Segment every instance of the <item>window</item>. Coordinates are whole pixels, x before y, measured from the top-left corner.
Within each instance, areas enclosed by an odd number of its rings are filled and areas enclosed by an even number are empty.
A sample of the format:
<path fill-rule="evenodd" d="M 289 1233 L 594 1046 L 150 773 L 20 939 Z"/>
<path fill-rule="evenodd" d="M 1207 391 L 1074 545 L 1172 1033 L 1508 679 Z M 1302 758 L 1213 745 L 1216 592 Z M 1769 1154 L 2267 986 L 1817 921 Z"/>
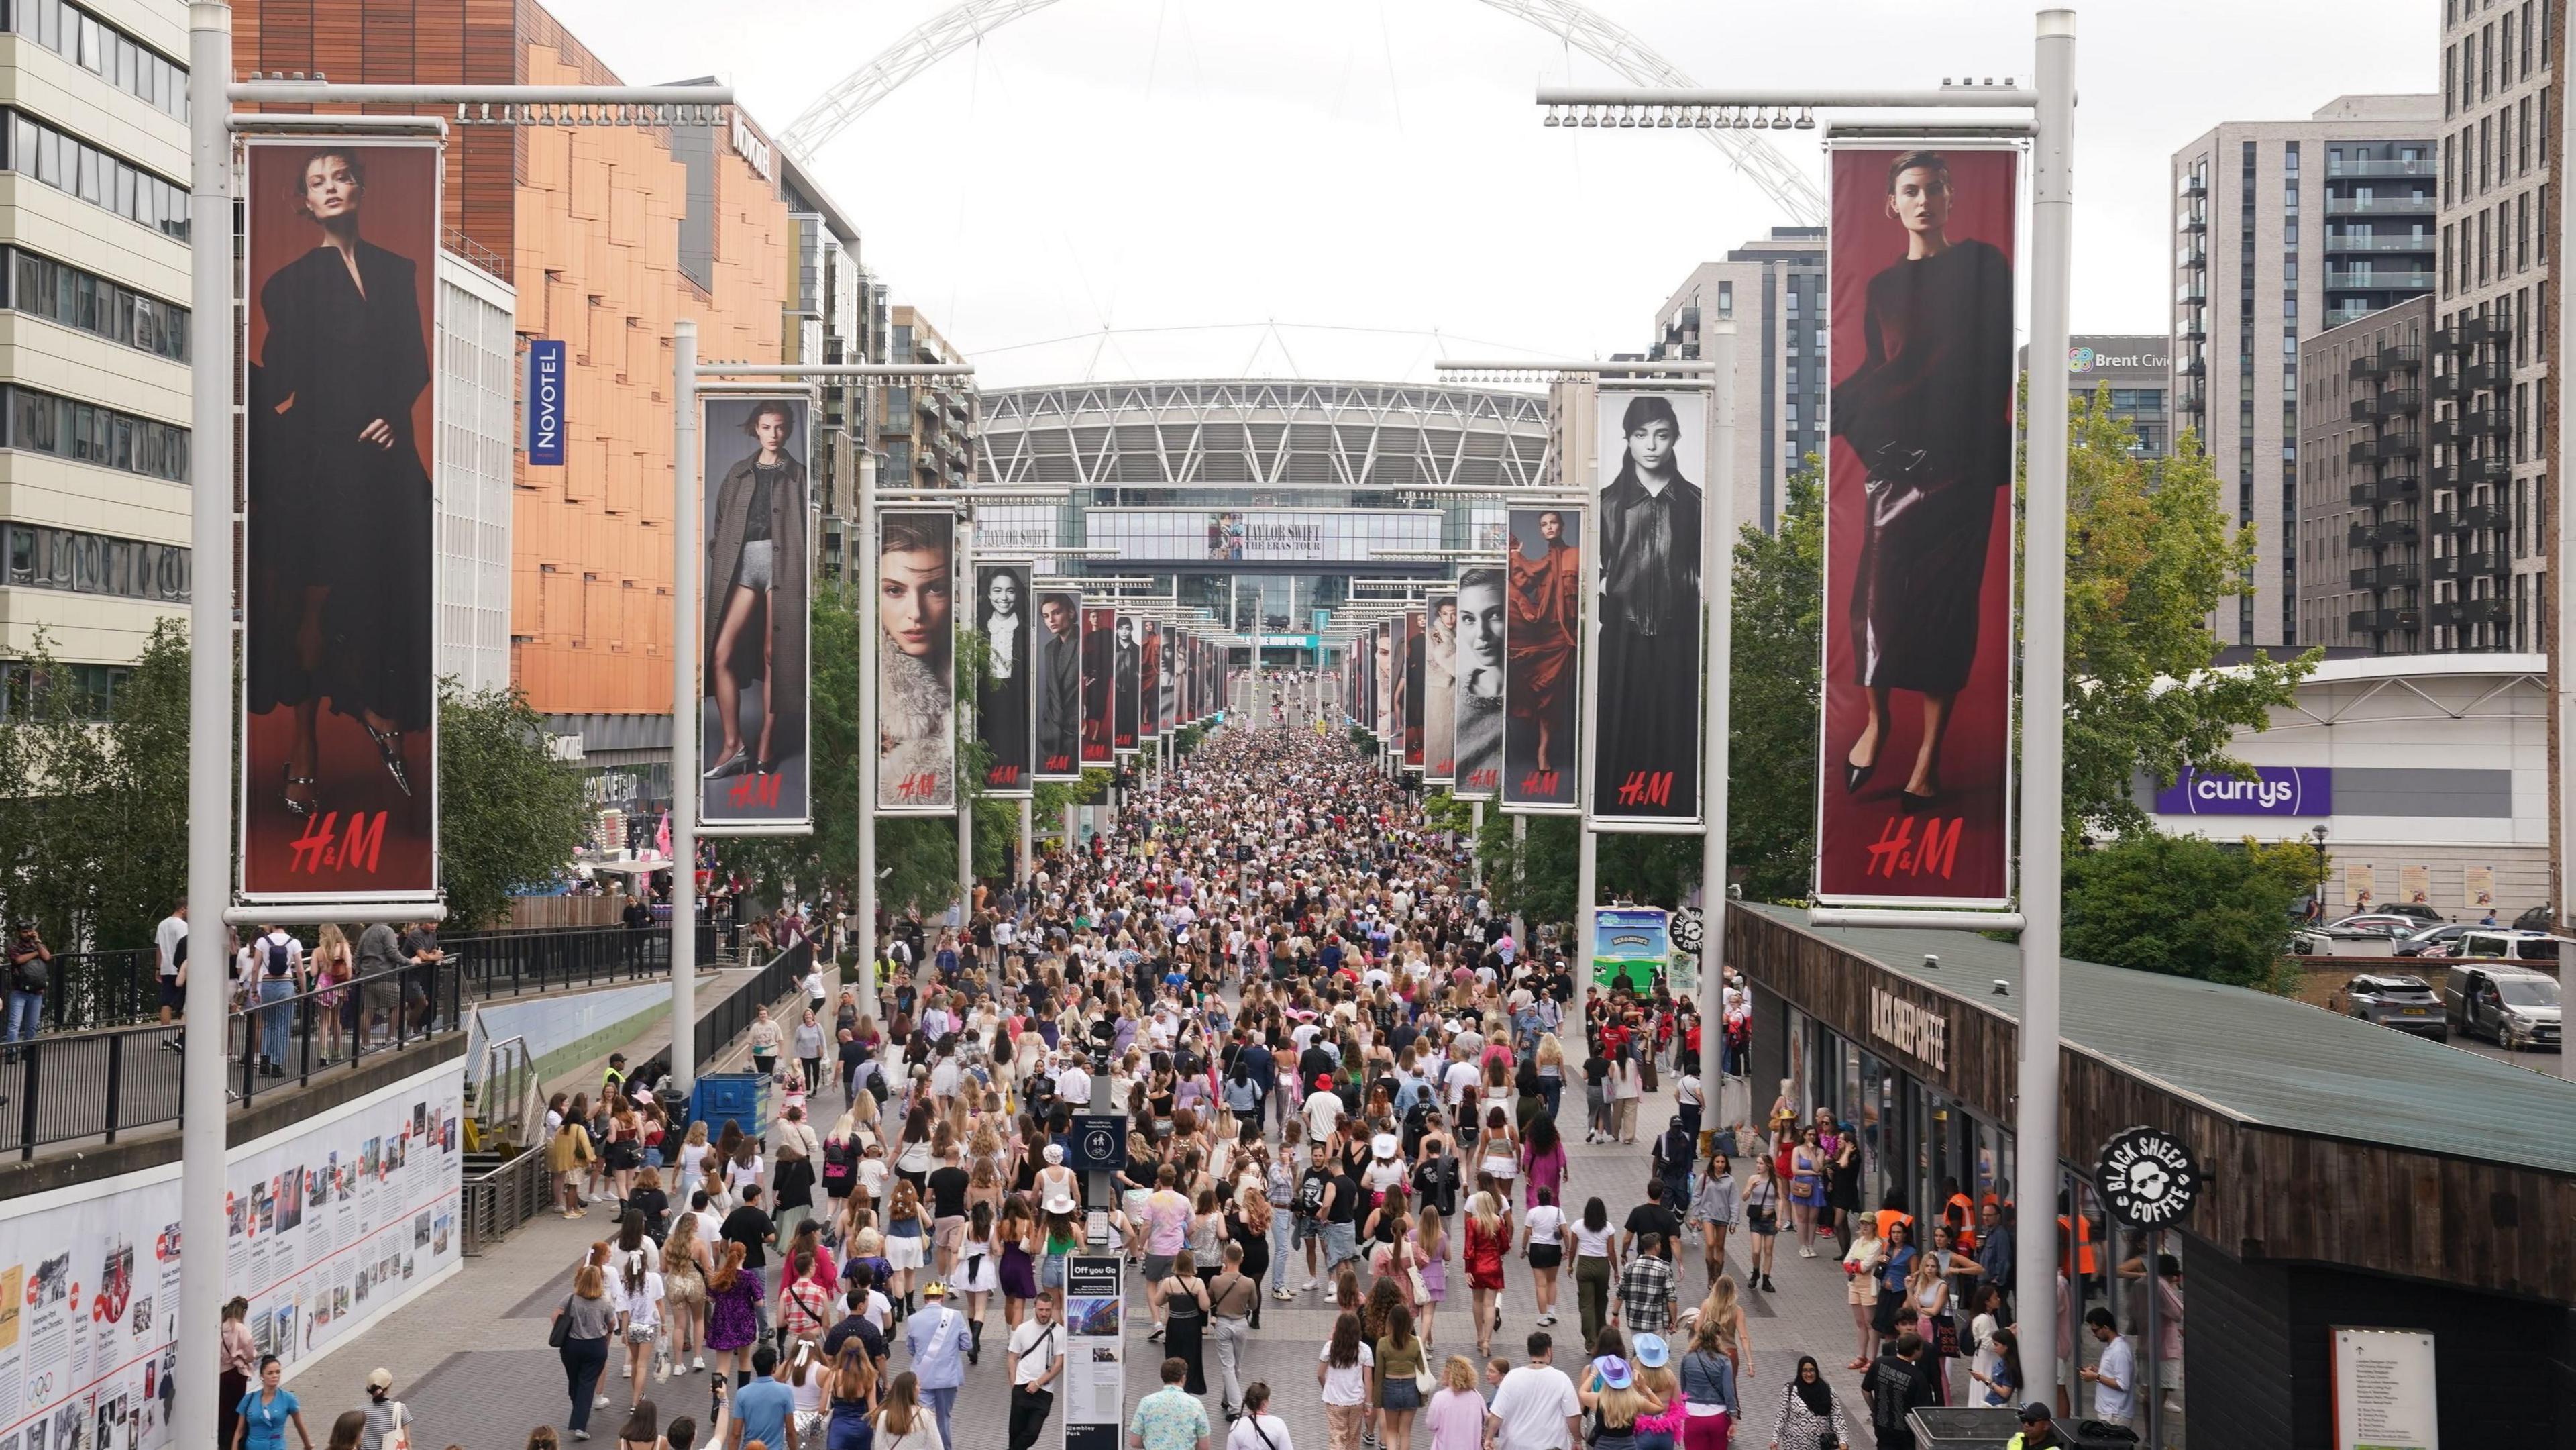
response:
<path fill-rule="evenodd" d="M 185 547 L 116 539 L 42 526 L 12 523 L 1 526 L 7 585 L 180 603 L 189 601 L 190 555 Z"/>
<path fill-rule="evenodd" d="M 176 483 L 188 483 L 189 429 L 14 385 L 3 389 L 7 433 L 2 446 L 87 462 Z"/>
<path fill-rule="evenodd" d="M 2531 153 L 2532 99 L 2526 96 L 2517 104 L 2516 144 L 2517 174 L 2528 174 L 2531 166 Z"/>
<path fill-rule="evenodd" d="M 29 661 L 0 661 L 0 719 L 27 713 L 31 700 L 57 689 L 69 688 L 73 692 L 73 712 L 77 719 L 95 722 L 110 719 L 114 692 L 132 672 L 129 666 L 94 664 L 56 664 L 52 675 L 37 677 Z"/>
<path fill-rule="evenodd" d="M 154 298 L 23 249 L 0 249 L 0 273 L 7 281 L 6 307 L 45 318 L 170 360 L 184 362 L 189 360 L 189 309 Z"/>
<path fill-rule="evenodd" d="M 1732 318 L 1734 314 L 1734 291 L 1732 282 L 1723 280 L 1718 283 L 1718 315 L 1723 318 Z"/>
<path fill-rule="evenodd" d="M 8 111 L 6 168 L 68 192 L 185 243 L 189 237 L 188 197 L 185 186 L 140 168 L 20 112 Z"/>
<path fill-rule="evenodd" d="M 186 66 L 154 51 L 120 31 L 63 0 L 8 0 L 0 5 L 0 28 L 26 36 L 175 118 L 187 119 Z"/>

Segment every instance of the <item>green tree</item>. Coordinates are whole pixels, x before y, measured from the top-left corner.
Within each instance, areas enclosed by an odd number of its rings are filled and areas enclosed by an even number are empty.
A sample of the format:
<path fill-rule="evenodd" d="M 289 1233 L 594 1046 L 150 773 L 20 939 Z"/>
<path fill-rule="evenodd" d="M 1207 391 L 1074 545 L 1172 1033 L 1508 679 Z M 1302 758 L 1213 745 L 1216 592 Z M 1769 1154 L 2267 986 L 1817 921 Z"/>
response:
<path fill-rule="evenodd" d="M 1776 534 L 1745 525 L 1734 552 L 1730 700 L 1728 861 L 1749 900 L 1776 901 L 1804 897 L 1811 883 L 1816 804 L 1815 788 L 1821 694 L 1821 626 L 1824 601 L 1824 501 L 1817 461 L 1811 454 L 1790 476 Z"/>
<path fill-rule="evenodd" d="M 2292 905 L 2312 891 L 2316 875 L 2314 855 L 2301 845 L 2222 845 L 2201 837 L 2142 832 L 2068 855 L 2065 876 L 2064 947 L 2069 955 L 2122 967 L 2277 990 L 2294 932 Z"/>
<path fill-rule="evenodd" d="M 91 938 L 101 949 L 149 946 L 156 925 L 185 891 L 190 657 L 184 622 L 166 617 L 156 623 L 136 661 L 113 693 L 107 730 L 94 732 L 97 771 L 88 796 L 96 805 L 90 879 L 94 885 Z"/>
<path fill-rule="evenodd" d="M 2183 770 L 2251 774 L 2227 749 L 2236 730 L 2265 728 L 2271 709 L 2294 702 L 2296 688 L 2323 656 L 2317 648 L 2287 659 L 2259 658 L 2222 673 L 2210 669 L 2219 648 L 2208 622 L 2224 603 L 2248 592 L 2257 557 L 2256 528 L 2240 526 L 2230 538 L 2221 479 L 2195 433 L 2181 433 L 2170 459 L 2141 458 L 2128 423 L 2112 413 L 2108 387 L 2070 399 L 2066 626 L 2065 840 L 2075 850 L 2088 832 L 2125 836 L 2153 828 L 2131 793 L 2140 773 L 2170 786 Z"/>
<path fill-rule="evenodd" d="M 581 775 L 553 757 L 542 719 L 516 687 L 463 692 L 451 678 L 440 684 L 439 795 L 441 870 L 451 925 L 464 931 L 495 925 L 505 920 L 512 894 L 556 880 L 578 851 L 589 817 Z"/>

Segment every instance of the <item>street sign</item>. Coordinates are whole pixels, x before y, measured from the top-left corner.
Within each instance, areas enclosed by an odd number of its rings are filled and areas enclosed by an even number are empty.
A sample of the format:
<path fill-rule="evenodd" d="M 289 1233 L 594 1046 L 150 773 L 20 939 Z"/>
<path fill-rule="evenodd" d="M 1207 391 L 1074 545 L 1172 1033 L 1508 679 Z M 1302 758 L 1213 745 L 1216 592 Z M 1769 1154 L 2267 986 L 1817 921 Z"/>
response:
<path fill-rule="evenodd" d="M 1077 1172 L 1118 1172 L 1126 1167 L 1126 1115 L 1077 1113 L 1072 1118 L 1068 1135 L 1068 1167 Z"/>
<path fill-rule="evenodd" d="M 2190 1213 L 2204 1181 L 2195 1157 L 2185 1142 L 2159 1129 L 2140 1125 L 2122 1131 L 2105 1144 L 2095 1168 L 2096 1186 L 2112 1216 L 2122 1223 L 2139 1228 L 2159 1228 L 2179 1222 Z"/>

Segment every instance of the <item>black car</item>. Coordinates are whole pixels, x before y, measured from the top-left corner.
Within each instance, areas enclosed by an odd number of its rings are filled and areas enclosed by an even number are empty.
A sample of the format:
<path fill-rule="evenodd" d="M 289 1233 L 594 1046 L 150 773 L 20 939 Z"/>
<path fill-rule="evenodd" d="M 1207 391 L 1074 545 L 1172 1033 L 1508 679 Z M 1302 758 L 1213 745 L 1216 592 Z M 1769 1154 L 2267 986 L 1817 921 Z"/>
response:
<path fill-rule="evenodd" d="M 2342 992 L 2347 1012 L 2353 1016 L 2439 1041 L 2447 1039 L 2448 1025 L 2440 996 L 2420 977 L 2398 974 L 2366 974 L 2349 979 Z"/>

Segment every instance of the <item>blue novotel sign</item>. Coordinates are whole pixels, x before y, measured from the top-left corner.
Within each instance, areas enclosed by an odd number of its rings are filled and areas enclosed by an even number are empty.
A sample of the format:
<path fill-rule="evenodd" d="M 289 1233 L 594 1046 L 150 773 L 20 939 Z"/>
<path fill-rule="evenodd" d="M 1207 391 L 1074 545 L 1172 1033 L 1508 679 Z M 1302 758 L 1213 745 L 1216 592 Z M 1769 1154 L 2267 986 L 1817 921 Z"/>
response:
<path fill-rule="evenodd" d="M 565 461 L 564 452 L 566 345 L 562 340 L 532 339 L 528 350 L 524 452 L 531 466 L 561 466 Z"/>
<path fill-rule="evenodd" d="M 2155 810 L 2160 815 L 2218 815 L 2321 816 L 2333 814 L 2332 768 L 2325 767 L 2285 767 L 2259 766 L 2253 779 L 2186 770 L 2174 785 L 2157 792 Z"/>

